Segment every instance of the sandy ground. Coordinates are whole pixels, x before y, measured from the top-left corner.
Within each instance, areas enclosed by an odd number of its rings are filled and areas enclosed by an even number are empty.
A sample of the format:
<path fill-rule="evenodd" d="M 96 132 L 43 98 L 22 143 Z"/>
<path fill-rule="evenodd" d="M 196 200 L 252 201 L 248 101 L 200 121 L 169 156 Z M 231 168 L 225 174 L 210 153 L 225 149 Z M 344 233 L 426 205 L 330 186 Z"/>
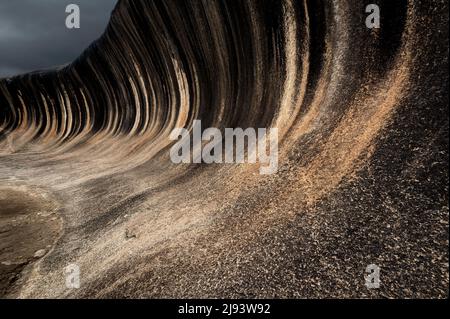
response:
<path fill-rule="evenodd" d="M 25 189 L 16 189 L 0 188 L 0 297 L 5 296 L 18 279 L 18 275 L 23 271 L 26 266 L 43 257 L 52 249 L 54 244 L 58 238 L 62 227 L 61 222 L 61 218 L 57 213 L 57 204 L 53 201 L 45 197 L 38 192 Z"/>

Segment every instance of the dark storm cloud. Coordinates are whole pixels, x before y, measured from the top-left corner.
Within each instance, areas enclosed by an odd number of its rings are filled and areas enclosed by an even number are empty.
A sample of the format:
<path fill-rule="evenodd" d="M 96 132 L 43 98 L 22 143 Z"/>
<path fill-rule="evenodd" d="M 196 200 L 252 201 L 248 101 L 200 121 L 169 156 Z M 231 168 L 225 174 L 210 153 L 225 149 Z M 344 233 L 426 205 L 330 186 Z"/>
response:
<path fill-rule="evenodd" d="M 109 20 L 111 12 L 118 0 L 0 0 L 0 78 L 36 70 L 44 69 L 69 63 L 82 53 L 85 48 L 102 34 Z M 81 29 L 66 29 L 65 22 L 67 15 L 65 11 L 67 5 L 72 3 L 80 5 Z"/>

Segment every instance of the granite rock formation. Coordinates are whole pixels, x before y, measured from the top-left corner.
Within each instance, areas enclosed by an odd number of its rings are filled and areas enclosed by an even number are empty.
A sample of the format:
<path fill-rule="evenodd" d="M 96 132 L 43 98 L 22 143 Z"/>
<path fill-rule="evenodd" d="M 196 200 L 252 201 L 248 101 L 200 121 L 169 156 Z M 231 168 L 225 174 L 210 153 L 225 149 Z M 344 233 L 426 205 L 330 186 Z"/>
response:
<path fill-rule="evenodd" d="M 105 34 L 70 65 L 48 72 L 37 72 L 0 81 L 0 201 L 0 230 L 1 293 L 7 297 L 71 298 L 132 297 L 309 297 L 448 297 L 448 1 L 378 1 L 382 13 L 381 29 L 367 29 L 365 3 L 355 0 L 330 1 L 320 0 L 188 0 L 119 0 Z M 280 167 L 274 175 L 259 175 L 257 165 L 172 164 L 169 157 L 169 133 L 176 127 L 190 128 L 195 119 L 201 119 L 205 127 L 278 127 Z M 81 288 L 68 290 L 65 285 L 65 267 L 71 263 L 81 267 Z M 368 264 L 381 266 L 381 289 L 366 289 L 364 275 Z M 33 255 L 42 248 L 47 253 L 38 259 Z M 40 233 L 35 241 L 26 235 Z M 30 215 L 15 218 L 19 211 Z"/>

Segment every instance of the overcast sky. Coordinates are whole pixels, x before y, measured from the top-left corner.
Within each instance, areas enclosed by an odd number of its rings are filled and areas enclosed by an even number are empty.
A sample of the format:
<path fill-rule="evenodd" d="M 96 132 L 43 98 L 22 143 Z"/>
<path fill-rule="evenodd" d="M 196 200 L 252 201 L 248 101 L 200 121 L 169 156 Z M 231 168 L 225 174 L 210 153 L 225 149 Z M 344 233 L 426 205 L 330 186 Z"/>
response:
<path fill-rule="evenodd" d="M 0 0 L 0 78 L 32 71 L 45 69 L 71 62 L 86 48 L 103 33 L 108 23 L 111 12 L 118 0 Z M 65 11 L 67 5 L 72 3 L 80 6 L 81 29 L 66 29 L 65 22 L 67 15 Z"/>

